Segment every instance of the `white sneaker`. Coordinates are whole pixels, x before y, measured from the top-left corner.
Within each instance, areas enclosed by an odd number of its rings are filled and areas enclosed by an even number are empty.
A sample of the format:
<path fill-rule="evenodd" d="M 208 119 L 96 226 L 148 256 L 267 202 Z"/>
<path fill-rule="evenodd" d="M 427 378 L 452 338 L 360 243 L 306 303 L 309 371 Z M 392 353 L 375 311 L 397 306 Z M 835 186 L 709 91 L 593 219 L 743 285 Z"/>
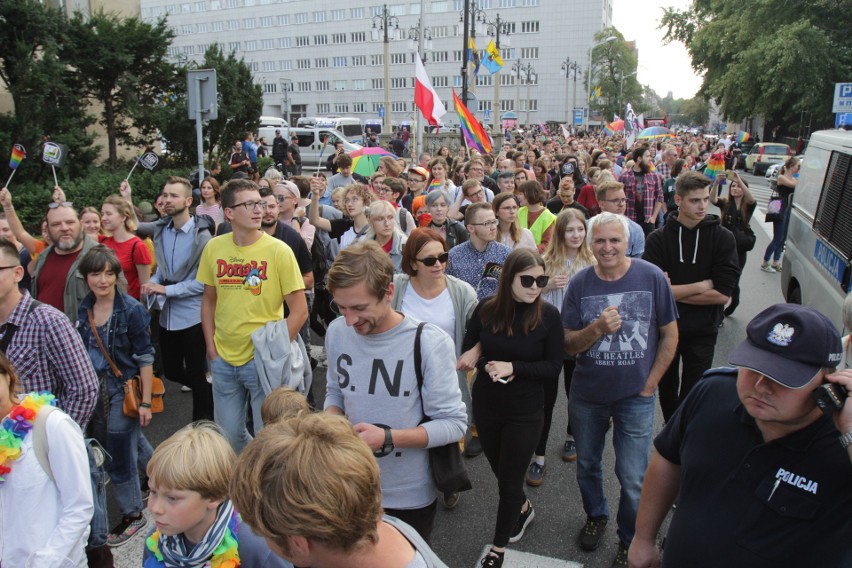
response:
<path fill-rule="evenodd" d="M 778 271 L 768 262 L 763 262 L 760 267 L 761 270 L 768 273 L 775 273 Z"/>
<path fill-rule="evenodd" d="M 192 389 L 189 387 L 185 385 L 184 384 L 181 388 L 181 392 L 185 393 L 190 392 L 191 392 Z"/>

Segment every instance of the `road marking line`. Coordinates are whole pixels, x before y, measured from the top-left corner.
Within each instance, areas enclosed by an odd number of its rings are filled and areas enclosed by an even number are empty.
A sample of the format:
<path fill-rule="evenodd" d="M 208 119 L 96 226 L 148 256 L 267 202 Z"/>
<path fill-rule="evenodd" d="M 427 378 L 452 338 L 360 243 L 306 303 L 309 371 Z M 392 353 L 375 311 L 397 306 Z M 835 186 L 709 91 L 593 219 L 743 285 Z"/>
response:
<path fill-rule="evenodd" d="M 507 549 L 505 557 L 504 565 L 514 568 L 583 568 L 583 564 L 570 561 L 536 555 L 531 553 L 511 549 Z M 490 545 L 486 545 L 483 549 L 475 565 L 475 568 L 481 568 L 481 561 L 490 549 Z"/>

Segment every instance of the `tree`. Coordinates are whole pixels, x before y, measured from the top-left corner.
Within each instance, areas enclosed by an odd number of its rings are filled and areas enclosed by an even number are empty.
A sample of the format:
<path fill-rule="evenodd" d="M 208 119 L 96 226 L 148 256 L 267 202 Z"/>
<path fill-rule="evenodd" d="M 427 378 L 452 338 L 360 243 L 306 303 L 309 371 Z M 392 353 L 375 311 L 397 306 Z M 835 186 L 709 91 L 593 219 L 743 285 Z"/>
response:
<path fill-rule="evenodd" d="M 61 47 L 60 54 L 65 62 L 76 69 L 80 96 L 101 105 L 100 122 L 107 134 L 110 166 L 114 168 L 117 162 L 117 147 L 119 143 L 132 147 L 146 145 L 155 133 L 155 125 L 152 114 L 152 107 L 175 82 L 175 68 L 165 57 L 174 34 L 164 18 L 153 25 L 135 18 L 123 18 L 101 10 L 87 18 L 78 11 L 68 23 L 68 40 Z"/>
<path fill-rule="evenodd" d="M 731 0 L 693 0 L 692 6 L 686 10 L 665 9 L 661 24 L 667 42 L 679 41 L 685 44 L 691 56 L 693 68 L 704 76 L 699 94 L 718 103 L 724 115 L 735 122 L 754 115 L 763 115 L 766 120 L 765 129 L 770 130 L 776 126 L 788 127 L 798 123 L 802 110 L 811 112 L 815 122 L 824 125 L 832 124 L 831 107 L 834 83 L 848 80 L 848 71 L 852 66 L 852 43 L 848 32 L 852 27 L 852 11 L 841 8 L 841 3 L 833 0 Z"/>
<path fill-rule="evenodd" d="M 92 147 L 93 136 L 85 131 L 93 122 L 84 112 L 71 81 L 71 74 L 58 58 L 58 46 L 65 41 L 64 19 L 60 11 L 46 7 L 38 0 L 0 0 L 0 77 L 13 100 L 14 112 L 0 117 L 0 144 L 4 153 L 14 143 L 23 143 L 28 149 L 30 157 L 36 158 L 42 136 L 49 136 L 51 140 L 68 145 L 71 157 L 66 166 L 74 176 L 87 169 L 97 156 L 97 149 Z M 22 174 L 25 178 L 28 172 L 41 171 L 33 158 L 22 165 Z"/>
<path fill-rule="evenodd" d="M 592 71 L 595 85 L 599 86 L 601 90 L 600 102 L 591 106 L 602 112 L 605 122 L 612 120 L 613 115 L 623 116 L 625 103 L 630 102 L 637 114 L 646 110 L 642 100 L 642 87 L 637 81 L 635 73 L 639 62 L 621 33 L 612 26 L 595 34 L 595 43 L 600 44 L 592 50 Z M 616 37 L 616 40 L 605 42 L 608 37 Z"/>

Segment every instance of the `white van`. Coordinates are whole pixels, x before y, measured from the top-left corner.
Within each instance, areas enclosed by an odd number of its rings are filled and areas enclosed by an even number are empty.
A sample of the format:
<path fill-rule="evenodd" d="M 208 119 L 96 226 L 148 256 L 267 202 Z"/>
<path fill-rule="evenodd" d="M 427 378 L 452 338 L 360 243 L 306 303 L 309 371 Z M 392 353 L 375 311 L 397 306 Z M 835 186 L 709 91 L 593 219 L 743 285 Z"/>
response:
<path fill-rule="evenodd" d="M 323 117 L 316 119 L 314 126 L 320 128 L 327 128 L 335 130 L 343 134 L 344 138 L 350 142 L 357 144 L 364 144 L 364 129 L 361 120 L 356 117 Z"/>
<path fill-rule="evenodd" d="M 346 154 L 363 147 L 362 146 L 348 141 L 342 133 L 333 129 L 321 127 L 289 128 L 288 138 L 296 134 L 303 168 L 316 168 L 320 165 L 324 166 L 326 160 L 334 151 L 334 143 L 341 140 Z M 327 143 L 324 148 L 323 140 L 327 138 Z"/>
<path fill-rule="evenodd" d="M 782 293 L 787 301 L 813 307 L 831 319 L 841 329 L 841 309 L 844 299 L 849 292 L 852 273 L 852 131 L 828 130 L 814 133 L 811 137 L 801 166 L 798 183 L 793 198 L 793 205 L 783 261 L 781 279 Z"/>

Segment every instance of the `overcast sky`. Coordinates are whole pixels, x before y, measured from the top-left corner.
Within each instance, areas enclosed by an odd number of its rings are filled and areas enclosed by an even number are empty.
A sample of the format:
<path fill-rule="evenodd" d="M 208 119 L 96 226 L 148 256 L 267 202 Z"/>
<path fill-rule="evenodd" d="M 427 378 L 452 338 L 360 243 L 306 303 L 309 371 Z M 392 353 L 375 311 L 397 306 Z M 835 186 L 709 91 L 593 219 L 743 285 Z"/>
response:
<path fill-rule="evenodd" d="M 689 56 L 684 45 L 676 42 L 666 45 L 661 42 L 665 31 L 658 29 L 664 7 L 686 8 L 691 5 L 691 0 L 614 0 L 613 11 L 613 24 L 624 36 L 627 41 L 636 41 L 639 54 L 638 81 L 642 84 L 651 86 L 661 97 L 665 97 L 668 91 L 672 91 L 674 98 L 692 98 L 700 87 L 702 79 L 695 75 L 692 69 Z"/>

